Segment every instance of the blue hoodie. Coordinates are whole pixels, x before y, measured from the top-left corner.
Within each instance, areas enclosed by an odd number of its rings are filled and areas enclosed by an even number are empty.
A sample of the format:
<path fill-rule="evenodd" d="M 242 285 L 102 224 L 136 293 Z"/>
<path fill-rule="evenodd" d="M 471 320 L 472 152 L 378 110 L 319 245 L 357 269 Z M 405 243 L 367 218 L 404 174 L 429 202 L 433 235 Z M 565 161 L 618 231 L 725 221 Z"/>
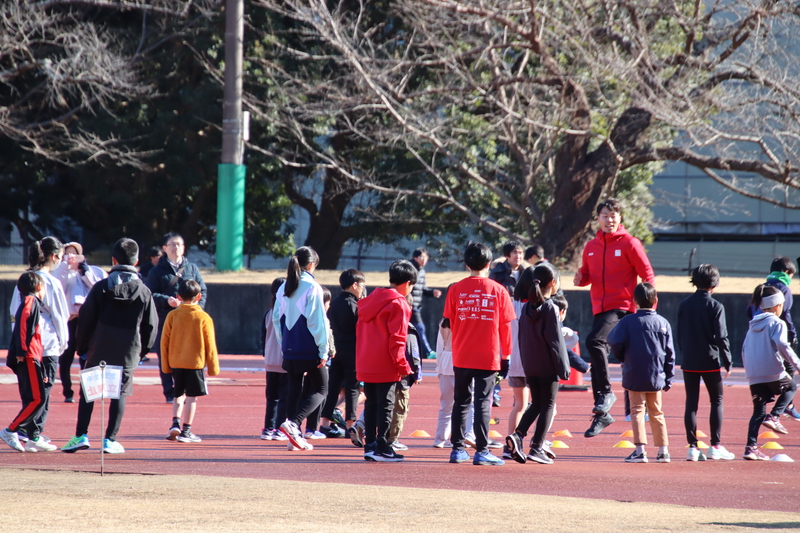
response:
<path fill-rule="evenodd" d="M 274 307 L 272 318 L 276 336 L 281 345 L 284 359 L 297 360 L 315 360 L 328 358 L 328 340 L 322 288 L 310 273 L 302 271 L 297 288 L 289 298 L 285 296 L 284 291 L 286 284 L 281 285 L 276 295 L 276 303 Z"/>

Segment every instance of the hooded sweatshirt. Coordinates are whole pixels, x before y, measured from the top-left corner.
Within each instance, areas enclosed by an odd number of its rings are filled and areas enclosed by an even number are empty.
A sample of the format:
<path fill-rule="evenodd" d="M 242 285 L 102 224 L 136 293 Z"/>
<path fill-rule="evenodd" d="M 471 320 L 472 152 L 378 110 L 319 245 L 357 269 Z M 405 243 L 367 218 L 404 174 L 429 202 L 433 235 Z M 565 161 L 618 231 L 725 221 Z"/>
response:
<path fill-rule="evenodd" d="M 35 271 L 42 279 L 44 283 L 44 293 L 40 302 L 40 315 L 43 320 L 41 335 L 43 350 L 43 356 L 50 357 L 58 357 L 66 350 L 69 336 L 68 329 L 69 310 L 63 287 L 60 281 L 51 274 L 43 270 Z M 10 310 L 10 315 L 12 319 L 12 324 L 22 300 L 18 289 L 14 288 Z"/>
<path fill-rule="evenodd" d="M 524 305 L 519 321 L 519 343 L 520 357 L 525 375 L 529 377 L 544 377 L 556 375 L 562 379 L 568 379 L 570 374 L 570 367 L 558 313 L 558 307 L 548 298 L 540 306 L 534 306 L 530 301 Z"/>
<path fill-rule="evenodd" d="M 406 346 L 408 327 L 411 311 L 405 297 L 393 288 L 377 288 L 369 296 L 358 301 L 358 321 L 356 325 L 356 364 L 357 380 L 368 383 L 383 383 L 396 382 L 413 371 L 406 358 Z"/>
<path fill-rule="evenodd" d="M 747 378 L 750 385 L 773 382 L 790 377 L 783 364 L 783 360 L 787 360 L 796 367 L 800 366 L 800 361 L 788 342 L 787 337 L 787 329 L 784 321 L 772 313 L 762 312 L 754 317 L 749 323 L 749 329 L 745 338 L 742 350 L 742 357 Z"/>
<path fill-rule="evenodd" d="M 645 282 L 654 283 L 654 273 L 640 240 L 629 234 L 622 224 L 613 235 L 601 230 L 584 248 L 580 270 L 581 276 L 580 286 L 591 285 L 590 293 L 592 304 L 592 311 L 594 315 L 613 310 L 624 310 L 632 313 L 636 311 L 633 294 L 638 278 Z"/>
<path fill-rule="evenodd" d="M 158 319 L 156 309 L 150 291 L 141 280 L 135 267 L 124 265 L 117 265 L 112 268 L 108 278 L 97 283 L 93 286 L 79 312 L 77 334 L 77 353 L 81 355 L 86 354 L 86 368 L 97 366 L 102 360 L 111 365 L 119 365 L 128 370 L 135 369 L 141 358 L 149 352 L 155 340 L 158 327 Z"/>

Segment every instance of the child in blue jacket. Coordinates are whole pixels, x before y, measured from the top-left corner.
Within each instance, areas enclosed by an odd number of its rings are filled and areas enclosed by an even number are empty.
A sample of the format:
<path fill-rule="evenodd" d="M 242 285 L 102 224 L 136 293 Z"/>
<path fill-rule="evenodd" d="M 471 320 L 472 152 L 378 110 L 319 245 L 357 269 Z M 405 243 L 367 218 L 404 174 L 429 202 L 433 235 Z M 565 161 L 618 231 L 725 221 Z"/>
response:
<path fill-rule="evenodd" d="M 636 313 L 623 318 L 607 337 L 614 354 L 622 364 L 622 386 L 629 393 L 635 449 L 624 461 L 634 463 L 648 463 L 645 447 L 647 443 L 644 417 L 646 409 L 649 413 L 654 442 L 658 448 L 657 463 L 670 463 L 667 431 L 664 414 L 661 408 L 662 391 L 668 391 L 673 383 L 675 362 L 671 328 L 668 321 L 655 312 L 658 300 L 656 291 L 652 284 L 644 282 L 637 285 L 634 291 L 634 299 L 637 309 Z"/>

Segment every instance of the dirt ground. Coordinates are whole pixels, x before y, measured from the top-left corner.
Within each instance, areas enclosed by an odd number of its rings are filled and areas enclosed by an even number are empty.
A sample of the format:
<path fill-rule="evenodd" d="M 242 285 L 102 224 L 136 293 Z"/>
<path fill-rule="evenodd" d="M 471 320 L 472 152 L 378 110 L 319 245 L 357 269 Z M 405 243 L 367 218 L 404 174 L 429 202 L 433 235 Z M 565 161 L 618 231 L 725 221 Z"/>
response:
<path fill-rule="evenodd" d="M 643 532 L 690 531 L 694 532 L 781 531 L 800 529 L 800 513 L 693 507 L 518 494 L 425 489 L 400 489 L 389 486 L 372 486 L 190 476 L 131 475 L 25 470 L 1 469 L 0 474 L 7 488 L 0 511 L 0 531 L 14 531 L 29 527 L 56 532 L 126 531 L 130 532 L 171 530 L 220 532 L 235 531 L 393 531 L 432 533 L 442 531 L 508 532 L 525 531 L 574 532 L 630 531 Z M 30 515 L 33 508 L 39 518 Z M 303 509 L 290 514 L 289 509 Z"/>
<path fill-rule="evenodd" d="M 274 278 L 287 275 L 285 271 L 269 270 L 230 272 L 224 273 L 208 270 L 201 270 L 204 280 L 208 283 L 248 283 L 269 284 Z M 744 277 L 723 277 L 716 292 L 722 294 L 751 294 L 756 285 L 762 281 L 760 278 Z M 656 275 L 656 286 L 659 291 L 666 292 L 693 292 L 694 288 L 690 285 L 688 276 L 660 276 Z M 426 282 L 429 287 L 439 287 L 443 288 L 467 276 L 467 272 L 426 272 Z M 319 270 L 314 275 L 322 285 L 337 286 L 340 271 Z M 22 265 L 0 265 L 0 279 L 17 279 L 24 268 Z M 378 286 L 385 285 L 388 281 L 388 274 L 384 272 L 365 272 L 368 286 Z M 574 272 L 561 272 L 562 288 L 566 290 L 588 290 L 588 287 L 574 287 L 572 281 Z M 102 268 L 110 269 L 110 266 Z"/>

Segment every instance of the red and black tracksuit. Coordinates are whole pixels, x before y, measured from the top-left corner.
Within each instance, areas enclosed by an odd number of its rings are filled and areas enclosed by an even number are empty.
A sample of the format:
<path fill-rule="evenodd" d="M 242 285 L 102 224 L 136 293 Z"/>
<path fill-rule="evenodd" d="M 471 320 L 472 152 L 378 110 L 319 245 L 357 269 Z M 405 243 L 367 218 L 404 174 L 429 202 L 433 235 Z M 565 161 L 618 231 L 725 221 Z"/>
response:
<path fill-rule="evenodd" d="M 41 336 L 40 313 L 41 302 L 35 295 L 27 295 L 17 311 L 12 340 L 9 348 L 7 364 L 17 375 L 19 390 L 23 406 L 19 413 L 7 428 L 13 432 L 17 432 L 20 428 L 26 431 L 29 438 L 37 439 L 42 428 L 34 422 L 45 408 L 47 391 L 45 387 L 45 376 L 42 365 L 43 345 Z M 23 361 L 19 362 L 17 357 L 22 357 Z"/>

